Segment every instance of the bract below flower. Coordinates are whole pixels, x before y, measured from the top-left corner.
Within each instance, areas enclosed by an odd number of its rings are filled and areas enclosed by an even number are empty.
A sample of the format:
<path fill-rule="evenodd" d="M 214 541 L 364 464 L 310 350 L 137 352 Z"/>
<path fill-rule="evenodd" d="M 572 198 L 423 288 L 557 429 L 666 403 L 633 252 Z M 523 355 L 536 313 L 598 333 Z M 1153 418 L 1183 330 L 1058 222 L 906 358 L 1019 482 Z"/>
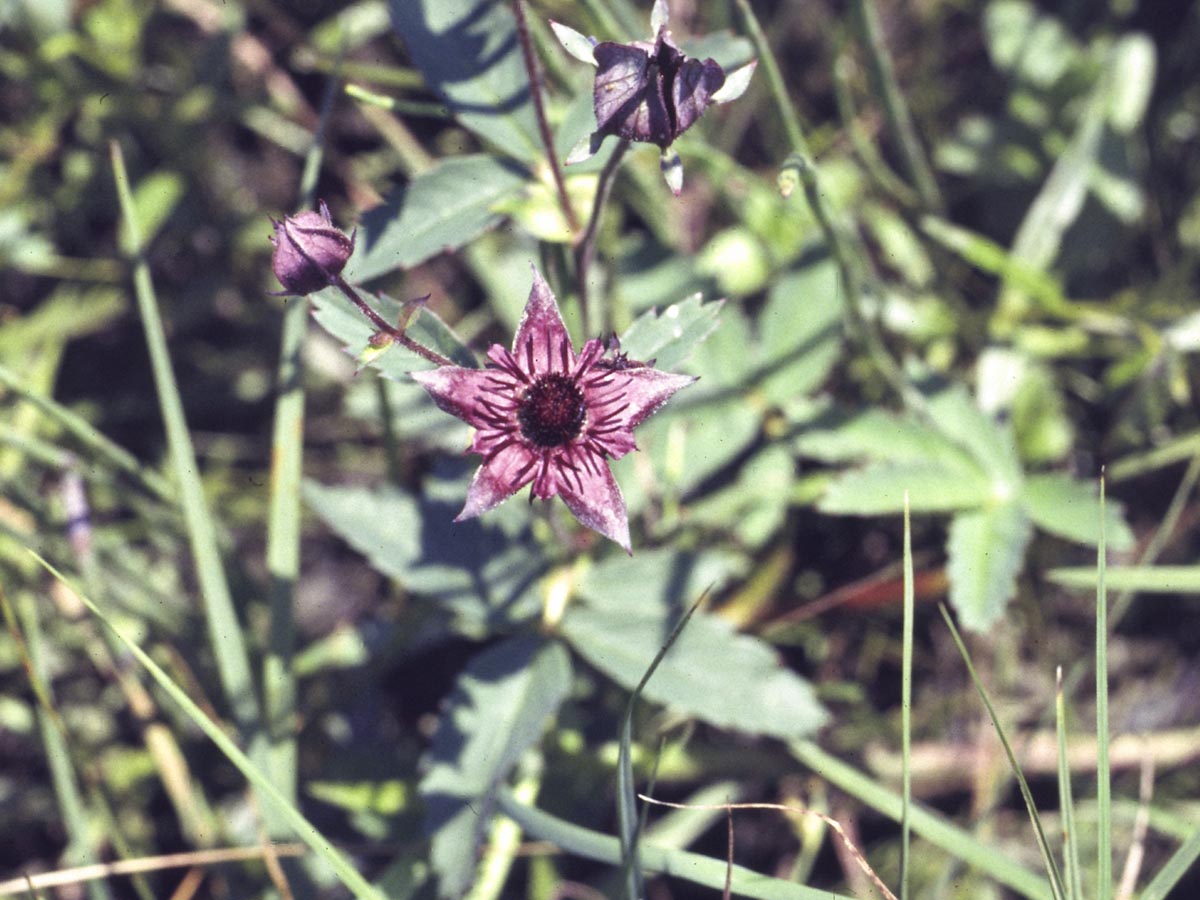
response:
<path fill-rule="evenodd" d="M 531 484 L 531 500 L 560 496 L 579 521 L 631 551 L 625 501 L 607 463 L 637 448 L 631 430 L 662 406 L 674 393 L 696 380 L 692 376 L 670 374 L 610 353 L 601 340 L 588 340 L 576 355 L 552 292 L 535 268 L 533 286 L 510 350 L 495 344 L 486 352 L 493 365 L 483 369 L 448 366 L 412 374 L 439 406 L 475 428 L 470 451 L 483 457 L 456 522 L 490 510 L 525 486 Z"/>

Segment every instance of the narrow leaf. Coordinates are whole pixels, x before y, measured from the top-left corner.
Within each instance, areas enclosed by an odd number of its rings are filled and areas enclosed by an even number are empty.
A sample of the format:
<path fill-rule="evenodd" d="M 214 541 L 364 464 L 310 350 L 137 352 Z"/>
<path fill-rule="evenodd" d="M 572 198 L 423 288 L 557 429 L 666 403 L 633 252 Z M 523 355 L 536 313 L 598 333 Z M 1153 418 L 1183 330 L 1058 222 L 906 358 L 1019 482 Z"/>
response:
<path fill-rule="evenodd" d="M 1200 594 L 1200 566 L 1128 566 L 1124 567 L 1107 567 L 1105 574 L 1106 584 L 1112 589 L 1120 591 L 1136 591 L 1160 594 Z M 1051 570 L 1048 574 L 1049 580 L 1068 587 L 1085 588 L 1095 588 L 1098 578 L 1095 566 L 1084 567 L 1066 567 Z"/>
<path fill-rule="evenodd" d="M 39 563 L 57 579 L 69 587 L 80 600 L 121 643 L 190 720 L 205 734 L 256 789 L 261 797 L 274 806 L 280 817 L 330 868 L 347 889 L 359 900 L 382 900 L 382 896 L 353 866 L 348 859 L 279 792 L 267 774 L 257 767 L 235 743 L 142 648 L 141 643 L 123 632 L 76 586 L 71 584 L 48 563 L 35 555 Z"/>
<path fill-rule="evenodd" d="M 849 896 L 812 888 L 758 873 L 739 865 L 728 868 L 726 861 L 686 851 L 661 847 L 644 841 L 640 848 L 641 864 L 649 871 L 673 876 L 697 884 L 720 890 L 725 886 L 727 874 L 731 876 L 733 889 L 737 896 L 759 900 L 852 900 Z M 499 805 L 502 811 L 523 827 L 532 838 L 553 843 L 565 852 L 612 865 L 620 865 L 621 852 L 618 837 L 593 831 L 517 801 L 509 790 L 502 789 L 499 794 Z"/>
<path fill-rule="evenodd" d="M 1006 732 L 976 671 L 968 651 L 946 607 L 941 605 L 940 610 L 967 668 L 973 683 L 984 705 L 1007 758 L 1012 772 L 1017 781 L 1032 824 L 1055 900 L 1065 900 L 1065 891 L 1060 872 L 1046 836 L 1036 804 L 1024 774 L 1019 765 Z"/>

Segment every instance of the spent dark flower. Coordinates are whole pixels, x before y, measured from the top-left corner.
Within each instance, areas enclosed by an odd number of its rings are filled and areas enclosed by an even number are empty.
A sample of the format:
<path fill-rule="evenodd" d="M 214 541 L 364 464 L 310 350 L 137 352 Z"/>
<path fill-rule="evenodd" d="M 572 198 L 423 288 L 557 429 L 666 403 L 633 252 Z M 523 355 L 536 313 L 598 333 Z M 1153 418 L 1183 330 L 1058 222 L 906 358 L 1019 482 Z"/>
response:
<path fill-rule="evenodd" d="M 318 211 L 308 210 L 280 221 L 273 219 L 274 233 L 270 239 L 273 245 L 272 268 L 277 279 L 284 286 L 286 293 L 301 295 L 312 293 L 329 285 L 342 270 L 353 253 L 356 234 L 347 235 L 334 225 L 327 205 L 321 200 Z"/>
<path fill-rule="evenodd" d="M 475 427 L 470 451 L 484 457 L 468 491 L 458 522 L 490 510 L 528 484 L 533 500 L 560 496 L 579 521 L 630 551 L 629 529 L 624 499 L 607 463 L 637 448 L 631 430 L 662 406 L 676 392 L 696 380 L 692 377 L 664 372 L 616 353 L 616 345 L 590 339 L 576 355 L 553 293 L 535 268 L 533 285 L 510 351 L 496 343 L 486 353 L 492 364 L 482 370 L 448 365 L 412 374 L 441 408 Z"/>
<path fill-rule="evenodd" d="M 668 12 L 665 0 L 657 0 L 651 16 L 652 40 L 624 43 L 596 41 L 554 21 L 550 24 L 561 42 L 572 55 L 597 67 L 593 89 L 593 101 L 597 130 L 570 153 L 567 163 L 578 162 L 597 152 L 604 138 L 611 134 L 630 141 L 656 144 L 662 151 L 662 167 L 668 183 L 677 194 L 683 181 L 677 155 L 667 149 L 690 127 L 711 104 L 728 102 L 744 92 L 756 63 L 752 62 L 728 75 L 714 59 L 701 60 L 686 56 L 673 40 L 668 26 Z"/>
<path fill-rule="evenodd" d="M 601 42 L 592 49 L 597 66 L 592 95 L 598 135 L 616 135 L 633 141 L 653 143 L 665 149 L 695 122 L 710 103 L 712 96 L 725 84 L 725 72 L 711 57 L 702 61 L 688 57 L 674 44 L 665 26 L 660 28 L 653 44 L 637 41 L 628 44 Z"/>

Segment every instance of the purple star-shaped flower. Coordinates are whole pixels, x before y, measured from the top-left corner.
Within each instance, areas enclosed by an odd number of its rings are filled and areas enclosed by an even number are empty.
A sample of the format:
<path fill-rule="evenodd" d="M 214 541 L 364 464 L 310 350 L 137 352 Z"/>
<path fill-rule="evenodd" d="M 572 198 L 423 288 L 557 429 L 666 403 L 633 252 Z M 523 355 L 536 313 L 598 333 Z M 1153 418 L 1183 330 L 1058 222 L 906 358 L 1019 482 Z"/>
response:
<path fill-rule="evenodd" d="M 637 448 L 631 430 L 662 406 L 675 392 L 695 381 L 694 377 L 669 373 L 610 354 L 601 339 L 589 340 L 576 355 L 553 294 L 535 267 L 532 289 L 510 351 L 496 343 L 486 352 L 493 365 L 483 369 L 448 366 L 412 374 L 441 408 L 475 427 L 470 451 L 483 457 L 457 522 L 489 511 L 529 483 L 532 498 L 547 499 L 559 494 L 578 520 L 632 552 L 624 499 L 607 463 Z"/>

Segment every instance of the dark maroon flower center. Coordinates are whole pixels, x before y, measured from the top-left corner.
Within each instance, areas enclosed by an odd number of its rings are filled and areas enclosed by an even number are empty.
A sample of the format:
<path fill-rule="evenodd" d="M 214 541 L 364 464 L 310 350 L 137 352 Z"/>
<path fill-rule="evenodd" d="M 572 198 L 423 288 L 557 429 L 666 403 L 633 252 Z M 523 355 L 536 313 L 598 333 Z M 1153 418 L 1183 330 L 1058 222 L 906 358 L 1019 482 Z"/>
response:
<path fill-rule="evenodd" d="M 572 379 L 559 373 L 540 376 L 524 393 L 517 411 L 517 416 L 523 436 L 536 446 L 546 448 L 560 446 L 578 437 L 583 425 L 586 411 L 583 394 Z"/>

